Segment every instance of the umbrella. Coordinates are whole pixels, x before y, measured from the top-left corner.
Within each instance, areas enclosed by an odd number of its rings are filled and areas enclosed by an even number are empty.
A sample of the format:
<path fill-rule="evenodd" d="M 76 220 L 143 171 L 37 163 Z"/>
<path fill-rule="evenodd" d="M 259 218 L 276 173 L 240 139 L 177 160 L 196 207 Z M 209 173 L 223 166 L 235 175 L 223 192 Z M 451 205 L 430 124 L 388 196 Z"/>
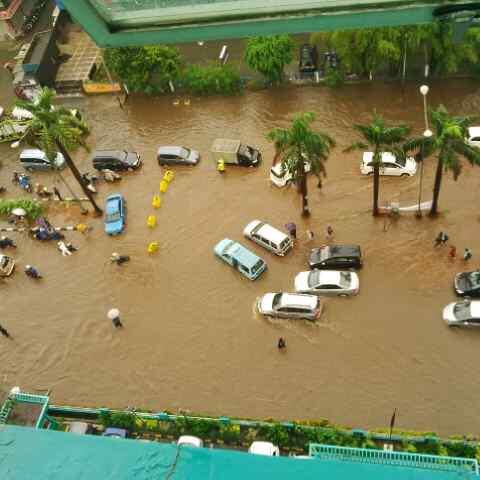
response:
<path fill-rule="evenodd" d="M 107 316 L 110 320 L 113 320 L 119 317 L 120 315 L 119 309 L 113 308 L 108 311 Z"/>
<path fill-rule="evenodd" d="M 27 212 L 22 208 L 16 208 L 11 211 L 11 212 L 13 215 L 21 217 L 22 216 L 26 216 Z"/>

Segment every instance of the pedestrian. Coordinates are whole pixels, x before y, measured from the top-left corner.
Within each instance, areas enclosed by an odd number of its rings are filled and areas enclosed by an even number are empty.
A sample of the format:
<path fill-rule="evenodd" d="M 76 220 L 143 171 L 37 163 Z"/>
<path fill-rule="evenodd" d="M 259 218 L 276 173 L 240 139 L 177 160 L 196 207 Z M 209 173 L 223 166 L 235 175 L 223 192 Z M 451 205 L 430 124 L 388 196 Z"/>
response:
<path fill-rule="evenodd" d="M 63 199 L 58 189 L 54 186 L 53 189 L 54 193 L 58 200 L 59 201 L 63 201 Z"/>
<path fill-rule="evenodd" d="M 286 340 L 282 337 L 281 336 L 278 340 L 278 344 L 277 345 L 279 350 L 285 349 L 286 347 Z"/>
<path fill-rule="evenodd" d="M 0 248 L 3 249 L 8 247 L 15 248 L 16 248 L 16 245 L 13 240 L 5 236 L 1 236 L 0 239 Z"/>
<path fill-rule="evenodd" d="M 313 231 L 309 230 L 306 231 L 307 240 L 311 241 L 312 239 L 313 241 L 314 235 Z"/>
<path fill-rule="evenodd" d="M 113 308 L 108 311 L 107 316 L 112 322 L 113 326 L 116 328 L 122 328 L 123 326 L 120 319 L 120 313 L 118 309 L 114 308 Z"/>
<path fill-rule="evenodd" d="M 72 253 L 68 247 L 63 241 L 59 241 L 58 243 L 57 241 L 57 247 L 60 252 L 61 252 L 63 256 L 68 256 L 72 255 Z"/>
<path fill-rule="evenodd" d="M 334 232 L 333 228 L 329 225 L 326 230 L 326 239 L 327 241 L 331 241 L 332 240 L 334 236 Z"/>
<path fill-rule="evenodd" d="M 0 325 L 0 334 L 1 334 L 7 338 L 12 338 L 10 334 L 4 327 Z"/>
<path fill-rule="evenodd" d="M 447 234 L 441 230 L 435 239 L 434 246 L 437 247 L 442 244 L 446 244 L 449 238 Z"/>
<path fill-rule="evenodd" d="M 111 262 L 113 263 L 117 263 L 117 265 L 121 265 L 124 263 L 128 262 L 130 259 L 131 258 L 127 255 L 121 255 L 116 252 L 113 252 L 110 258 Z"/>
<path fill-rule="evenodd" d="M 452 245 L 450 245 L 450 248 L 448 254 L 449 258 L 453 259 L 452 260 L 456 258 L 456 247 Z"/>
<path fill-rule="evenodd" d="M 296 224 L 292 222 L 285 224 L 285 227 L 289 233 L 292 239 L 296 239 L 296 232 L 297 234 Z"/>
<path fill-rule="evenodd" d="M 74 246 L 73 245 L 73 244 L 69 242 L 65 244 L 66 248 L 72 253 L 79 250 L 78 249 L 78 248 Z"/>
<path fill-rule="evenodd" d="M 41 279 L 42 277 L 39 272 L 36 268 L 30 265 L 26 265 L 24 272 L 28 277 L 35 279 Z"/>
<path fill-rule="evenodd" d="M 467 261 L 471 259 L 472 257 L 472 253 L 470 249 L 469 248 L 465 248 L 463 257 L 464 261 Z"/>

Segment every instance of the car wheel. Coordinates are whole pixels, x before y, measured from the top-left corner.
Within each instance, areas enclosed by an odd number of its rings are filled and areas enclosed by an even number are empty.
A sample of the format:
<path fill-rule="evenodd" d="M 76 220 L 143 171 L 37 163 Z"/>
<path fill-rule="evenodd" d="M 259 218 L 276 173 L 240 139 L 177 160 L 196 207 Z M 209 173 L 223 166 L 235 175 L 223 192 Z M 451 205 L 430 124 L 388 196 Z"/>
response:
<path fill-rule="evenodd" d="M 348 297 L 348 294 L 344 293 L 338 295 L 341 297 Z"/>
<path fill-rule="evenodd" d="M 408 177 L 411 176 L 407 173 L 403 173 L 402 172 L 401 177 Z"/>
<path fill-rule="evenodd" d="M 373 175 L 373 173 L 375 172 L 371 171 L 366 174 L 369 176 Z"/>

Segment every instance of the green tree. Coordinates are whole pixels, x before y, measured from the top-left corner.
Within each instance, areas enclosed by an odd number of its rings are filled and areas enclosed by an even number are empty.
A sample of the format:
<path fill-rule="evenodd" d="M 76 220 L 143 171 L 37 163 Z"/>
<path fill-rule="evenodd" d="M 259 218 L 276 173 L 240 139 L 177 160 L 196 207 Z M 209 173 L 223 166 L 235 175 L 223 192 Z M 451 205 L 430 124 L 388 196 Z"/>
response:
<path fill-rule="evenodd" d="M 131 91 L 147 93 L 153 93 L 166 90 L 170 81 L 175 81 L 179 76 L 183 62 L 178 50 L 172 47 L 157 45 L 152 46 L 111 48 L 105 50 L 104 56 L 107 66 L 122 82 L 126 84 Z"/>
<path fill-rule="evenodd" d="M 480 149 L 474 146 L 469 145 L 467 141 L 468 133 L 468 129 L 474 121 L 473 117 L 457 117 L 451 116 L 442 104 L 435 110 L 431 110 L 430 115 L 431 123 L 434 130 L 434 135 L 428 138 L 422 137 L 412 139 L 405 143 L 404 148 L 406 152 L 419 150 L 423 151 L 423 156 L 426 157 L 435 153 L 437 154 L 437 166 L 435 176 L 433 191 L 433 198 L 430 215 L 435 216 L 438 211 L 438 201 L 441 187 L 443 172 L 452 171 L 455 182 L 461 173 L 462 167 L 461 158 L 465 158 L 471 165 L 480 165 Z"/>
<path fill-rule="evenodd" d="M 217 94 L 232 94 L 238 92 L 241 87 L 241 82 L 239 73 L 237 69 L 229 65 L 208 65 L 204 66 L 198 65 L 189 65 L 184 73 L 184 85 L 187 90 L 194 94 L 200 95 Z"/>
<path fill-rule="evenodd" d="M 32 113 L 33 117 L 23 138 L 33 145 L 46 152 L 47 157 L 53 166 L 57 151 L 63 155 L 68 166 L 98 215 L 103 213 L 96 203 L 90 191 L 87 187 L 71 157 L 69 152 L 79 147 L 87 148 L 84 138 L 88 131 L 85 123 L 78 119 L 67 109 L 61 106 L 52 107 L 56 92 L 47 88 L 43 88 L 36 102 L 24 101 L 17 101 L 18 106 Z"/>
<path fill-rule="evenodd" d="M 267 139 L 273 142 L 276 152 L 274 161 L 281 159 L 282 169 L 290 174 L 292 179 L 297 185 L 302 196 L 302 215 L 307 216 L 310 214 L 308 203 L 308 197 L 305 164 L 306 161 L 310 164 L 312 173 L 316 175 L 319 180 L 319 187 L 321 187 L 321 177 L 326 175 L 325 163 L 328 158 L 331 149 L 335 144 L 334 140 L 328 135 L 322 132 L 316 132 L 311 128 L 311 124 L 315 118 L 314 113 L 308 112 L 299 115 L 295 117 L 290 128 L 286 129 L 274 128 L 267 135 Z"/>
<path fill-rule="evenodd" d="M 257 37 L 250 38 L 247 42 L 245 52 L 245 60 L 248 66 L 254 70 L 260 73 L 269 81 L 274 83 L 278 83 L 282 82 L 284 66 L 292 62 L 295 44 L 289 35 L 275 35 L 277 36 Z"/>
<path fill-rule="evenodd" d="M 369 149 L 373 151 L 373 177 L 374 181 L 373 194 L 373 206 L 372 213 L 375 217 L 379 212 L 378 206 L 379 192 L 379 178 L 382 152 L 390 152 L 397 156 L 403 156 L 402 144 L 405 140 L 411 129 L 405 125 L 393 126 L 388 126 L 382 117 L 374 113 L 372 122 L 366 125 L 360 124 L 354 125 L 354 129 L 363 137 L 363 140 L 352 144 L 346 151 L 359 150 L 363 151 Z"/>

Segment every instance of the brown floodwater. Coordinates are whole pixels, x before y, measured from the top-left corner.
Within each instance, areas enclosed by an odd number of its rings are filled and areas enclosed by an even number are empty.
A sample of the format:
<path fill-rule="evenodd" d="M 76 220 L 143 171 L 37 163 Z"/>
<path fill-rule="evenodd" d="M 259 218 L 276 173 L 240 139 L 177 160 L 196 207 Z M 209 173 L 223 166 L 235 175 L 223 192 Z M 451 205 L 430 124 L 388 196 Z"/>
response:
<path fill-rule="evenodd" d="M 480 266 L 479 209 L 479 170 L 466 165 L 458 182 L 445 175 L 440 200 L 441 215 L 434 220 L 404 214 L 397 219 L 371 217 L 372 180 L 359 176 L 360 153 L 342 153 L 355 138 L 351 124 L 368 121 L 373 108 L 388 119 L 410 123 L 417 134 L 423 131 L 422 101 L 416 83 L 408 84 L 404 91 L 398 84 L 373 84 L 331 89 L 315 87 L 275 89 L 233 97 L 191 98 L 189 105 L 177 97 L 131 98 L 122 111 L 114 97 L 95 97 L 68 103 L 80 106 L 93 129 L 88 142 L 92 148 L 130 148 L 139 152 L 145 163 L 140 171 L 127 174 L 118 185 L 99 185 L 98 201 L 102 203 L 108 194 L 119 190 L 128 200 L 128 225 L 125 234 L 113 239 L 104 235 L 102 219 L 81 216 L 78 207 L 52 207 L 48 217 L 57 226 L 85 221 L 94 228 L 90 234 L 71 233 L 66 236 L 80 250 L 70 257 L 62 257 L 53 243 L 34 242 L 25 234 L 12 234 L 19 247 L 13 254 L 19 266 L 15 274 L 1 283 L 1 324 L 11 332 L 15 341 L 0 340 L 0 383 L 5 390 L 16 384 L 28 391 L 51 389 L 52 403 L 61 404 L 183 410 L 235 416 L 304 419 L 327 418 L 335 422 L 364 428 L 386 426 L 395 407 L 398 428 L 437 431 L 441 433 L 479 433 L 480 418 L 476 410 L 480 388 L 475 382 L 480 341 L 480 331 L 452 330 L 441 319 L 442 306 L 455 299 L 452 287 L 454 274 L 464 268 L 463 260 L 449 261 L 446 248 L 433 249 L 433 239 L 440 230 L 447 231 L 459 251 L 468 245 L 474 252 L 469 268 Z M 324 242 L 325 226 L 333 225 L 336 242 L 361 244 L 364 255 L 360 294 L 353 298 L 327 298 L 325 311 L 318 323 L 266 320 L 255 312 L 255 300 L 266 291 L 291 291 L 295 274 L 306 269 L 308 249 Z M 300 215 L 300 199 L 294 189 L 277 189 L 267 179 L 274 149 L 264 138 L 271 127 L 287 127 L 295 112 L 316 112 L 315 127 L 332 135 L 338 144 L 328 161 L 328 177 L 319 191 L 313 178 L 309 182 L 312 217 L 304 221 Z M 261 148 L 265 160 L 259 169 L 228 168 L 223 176 L 217 173 L 208 153 L 212 141 L 218 136 L 242 139 Z M 292 220 L 298 224 L 299 242 L 285 258 L 277 257 L 242 237 L 243 226 L 256 217 L 279 227 Z M 199 149 L 203 159 L 195 168 L 173 167 L 176 175 L 157 212 L 150 205 L 163 173 L 154 156 L 161 144 L 180 144 Z M 240 241 L 268 261 L 268 270 L 258 281 L 250 282 L 213 255 L 213 246 L 225 236 Z M 472 80 L 431 82 L 430 105 L 442 102 L 454 113 L 475 114 L 480 108 L 480 87 Z M 381 200 L 412 204 L 417 201 L 418 177 L 410 178 L 381 178 Z M 9 183 L 12 171 L 18 168 L 18 151 L 2 144 L 0 182 L 9 186 L 8 195 L 20 196 L 20 190 Z M 425 164 L 423 200 L 430 200 L 435 161 Z M 120 309 L 125 328 L 115 331 L 105 313 L 113 306 Z M 26 263 L 36 265 L 46 278 L 36 283 L 21 273 Z M 131 256 L 130 263 L 119 268 L 108 261 L 113 250 Z M 92 170 L 86 151 L 74 154 L 82 171 Z M 33 179 L 52 186 L 55 178 L 47 173 L 32 174 Z M 160 249 L 154 256 L 145 252 L 149 241 L 159 241 Z M 159 223 L 153 231 L 147 227 L 146 217 L 155 212 Z M 287 339 L 288 351 L 279 353 L 276 345 L 279 335 Z M 317 234 L 313 242 L 306 241 L 306 228 Z"/>

